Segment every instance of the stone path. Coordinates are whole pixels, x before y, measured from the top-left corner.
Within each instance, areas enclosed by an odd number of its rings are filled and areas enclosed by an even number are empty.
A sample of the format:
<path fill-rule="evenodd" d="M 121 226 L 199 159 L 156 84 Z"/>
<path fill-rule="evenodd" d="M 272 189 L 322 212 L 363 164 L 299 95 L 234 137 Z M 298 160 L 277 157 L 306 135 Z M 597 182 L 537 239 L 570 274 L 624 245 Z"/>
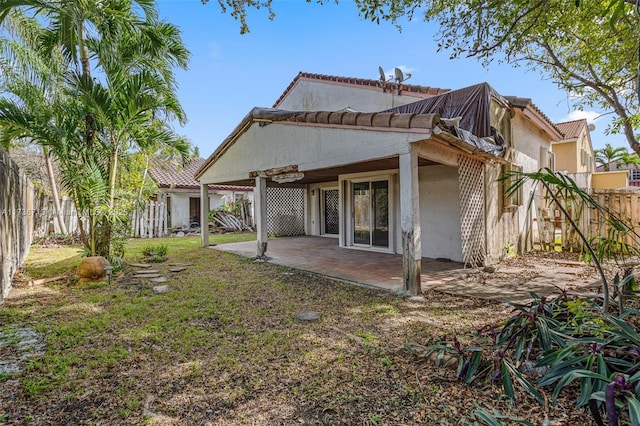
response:
<path fill-rule="evenodd" d="M 153 283 L 164 283 L 169 281 L 169 278 L 159 269 L 149 269 L 153 265 L 144 263 L 133 263 L 129 265 L 130 267 L 139 268 L 133 272 L 132 277 L 142 280 L 146 279 Z M 193 265 L 189 263 L 171 263 L 168 271 L 174 274 L 174 275 L 183 271 L 187 270 L 188 266 Z M 153 294 L 161 294 L 169 292 L 171 288 L 169 285 L 159 285 L 152 288 Z"/>

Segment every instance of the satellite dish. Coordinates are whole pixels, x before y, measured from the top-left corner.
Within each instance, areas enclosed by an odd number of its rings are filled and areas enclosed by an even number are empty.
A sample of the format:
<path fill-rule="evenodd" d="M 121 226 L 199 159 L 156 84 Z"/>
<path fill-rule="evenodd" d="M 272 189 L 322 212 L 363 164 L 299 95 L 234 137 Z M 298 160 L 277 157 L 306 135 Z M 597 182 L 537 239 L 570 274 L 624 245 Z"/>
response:
<path fill-rule="evenodd" d="M 378 68 L 379 71 L 380 81 L 384 83 L 386 81 L 386 77 L 383 69 L 380 65 Z"/>
<path fill-rule="evenodd" d="M 595 131 L 596 127 L 593 123 L 589 124 L 588 127 L 589 131 Z"/>
<path fill-rule="evenodd" d="M 398 83 L 402 83 L 405 79 L 403 72 L 398 68 L 396 67 L 394 70 L 395 74 L 395 78 Z"/>

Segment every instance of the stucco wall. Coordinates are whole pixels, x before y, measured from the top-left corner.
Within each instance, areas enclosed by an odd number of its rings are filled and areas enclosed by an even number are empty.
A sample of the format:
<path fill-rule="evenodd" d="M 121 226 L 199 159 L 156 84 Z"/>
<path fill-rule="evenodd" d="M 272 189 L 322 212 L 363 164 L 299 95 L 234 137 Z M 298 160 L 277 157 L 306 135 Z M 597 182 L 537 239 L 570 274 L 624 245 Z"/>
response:
<path fill-rule="evenodd" d="M 32 239 L 32 235 L 36 210 L 34 203 L 34 188 L 32 184 L 20 170 L 15 162 L 11 160 L 7 153 L 0 149 L 0 264 L 2 269 L 0 275 L 0 304 L 11 290 L 11 281 L 17 269 L 22 266 L 24 260 L 28 253 Z"/>
<path fill-rule="evenodd" d="M 302 171 L 347 164 L 379 158 L 390 157 L 402 152 L 408 152 L 408 143 L 429 138 L 429 133 L 421 132 L 385 131 L 362 129 L 350 129 L 279 123 L 275 122 L 265 126 L 260 126 L 255 123 L 230 146 L 219 161 L 212 164 L 200 178 L 201 183 L 230 183 L 248 179 L 250 172 L 295 165 Z"/>
<path fill-rule="evenodd" d="M 535 196 L 540 194 L 540 188 L 534 194 L 534 183 L 526 182 L 522 189 L 522 204 L 516 208 L 503 208 L 503 191 L 502 184 L 498 180 L 501 175 L 501 165 L 495 165 L 487 165 L 485 170 L 486 196 L 485 209 L 487 213 L 486 226 L 487 264 L 497 263 L 504 255 L 510 246 L 515 250 L 521 251 L 526 249 L 526 236 L 530 222 L 529 218 L 532 213 L 527 208 L 528 202 L 532 194 Z M 540 148 L 550 149 L 550 136 L 534 127 L 531 123 L 521 119 L 511 121 L 514 125 L 512 132 L 515 149 L 510 152 L 509 159 L 513 164 L 521 166 L 523 172 L 537 172 L 540 167 Z M 524 152 L 517 149 L 522 148 Z"/>
<path fill-rule="evenodd" d="M 552 151 L 555 155 L 556 166 L 556 170 L 563 170 L 569 173 L 578 173 L 578 164 L 580 160 L 578 153 L 576 141 L 568 142 L 556 143 L 552 145 Z"/>
<path fill-rule="evenodd" d="M 338 83 L 330 84 L 320 81 L 300 80 L 280 103 L 277 108 L 293 111 L 305 110 L 326 111 L 340 110 L 348 107 L 357 111 L 375 112 L 417 101 L 424 98 L 403 94 L 397 95 L 390 92 L 383 92 L 382 88 L 366 87 L 355 87 Z"/>
<path fill-rule="evenodd" d="M 419 167 L 420 216 L 422 245 L 422 256 L 430 258 L 446 258 L 456 261 L 463 261 L 461 248 L 460 209 L 460 198 L 458 172 L 457 168 L 442 165 Z"/>
<path fill-rule="evenodd" d="M 512 131 L 512 148 L 530 158 L 538 160 L 540 156 L 540 148 L 544 147 L 546 150 L 551 151 L 551 143 L 553 137 L 539 128 L 520 111 L 516 109 L 516 116 L 511 119 Z"/>
<path fill-rule="evenodd" d="M 601 172 L 592 174 L 591 185 L 593 189 L 610 189 L 623 188 L 628 186 L 628 170 L 615 170 L 617 171 Z"/>

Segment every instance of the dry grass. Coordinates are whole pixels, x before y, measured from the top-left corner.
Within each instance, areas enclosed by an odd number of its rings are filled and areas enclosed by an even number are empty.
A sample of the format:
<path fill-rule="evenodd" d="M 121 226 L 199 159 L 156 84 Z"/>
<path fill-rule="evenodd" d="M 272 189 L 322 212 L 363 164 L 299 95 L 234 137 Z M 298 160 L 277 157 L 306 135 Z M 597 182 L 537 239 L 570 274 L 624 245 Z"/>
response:
<path fill-rule="evenodd" d="M 33 354 L 20 361 L 24 372 L 0 375 L 0 420 L 9 424 L 278 425 L 297 424 L 472 424 L 475 405 L 497 405 L 503 413 L 537 421 L 545 417 L 571 424 L 588 424 L 587 417 L 561 406 L 547 412 L 523 395 L 514 408 L 505 402 L 495 387 L 468 387 L 455 382 L 448 371 L 439 370 L 402 349 L 406 342 L 429 343 L 446 334 L 464 335 L 484 325 L 504 318 L 507 312 L 502 305 L 432 293 L 427 294 L 427 303 L 412 302 L 387 293 L 342 284 L 279 266 L 258 263 L 226 253 L 200 248 L 188 239 L 163 240 L 169 247 L 169 263 L 192 263 L 186 271 L 171 275 L 169 294 L 153 295 L 151 283 L 132 278 L 128 268 L 109 285 L 102 283 L 80 287 L 73 283 L 17 288 L 0 311 L 0 323 L 7 337 L 20 326 L 36 329 L 47 346 L 43 354 Z M 303 323 L 293 320 L 296 313 L 310 309 L 323 315 L 318 322 Z M 17 342 L 11 341 L 4 346 L 0 342 L 0 360 L 17 355 Z M 132 245 L 134 254 L 143 246 L 137 241 Z M 33 248 L 32 259 L 38 259 L 39 248 Z M 157 264 L 153 266 L 166 271 L 169 264 Z"/>

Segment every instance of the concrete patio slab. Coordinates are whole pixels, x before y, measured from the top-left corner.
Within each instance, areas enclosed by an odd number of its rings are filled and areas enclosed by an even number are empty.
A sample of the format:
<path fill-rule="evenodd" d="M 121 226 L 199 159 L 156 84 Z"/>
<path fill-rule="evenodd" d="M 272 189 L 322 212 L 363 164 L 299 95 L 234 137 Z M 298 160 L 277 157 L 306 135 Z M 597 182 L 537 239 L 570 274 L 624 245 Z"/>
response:
<path fill-rule="evenodd" d="M 583 264 L 560 264 L 556 261 L 542 263 L 537 259 L 522 261 L 519 266 L 505 265 L 497 265 L 495 273 L 488 273 L 478 269 L 465 269 L 461 263 L 441 260 L 422 258 L 422 291 L 434 290 L 454 295 L 483 298 L 492 300 L 522 302 L 529 300 L 531 291 L 544 296 L 559 292 L 558 288 L 567 288 L 573 291 L 592 292 L 597 285 L 593 269 Z M 399 291 L 402 286 L 402 255 L 338 247 L 338 239 L 325 237 L 306 236 L 296 237 L 269 239 L 267 252 L 268 262 L 307 271 L 338 280 L 369 287 L 391 291 Z M 256 241 L 215 245 L 212 249 L 228 252 L 248 257 L 256 257 Z M 553 273 L 554 267 L 559 270 Z"/>

